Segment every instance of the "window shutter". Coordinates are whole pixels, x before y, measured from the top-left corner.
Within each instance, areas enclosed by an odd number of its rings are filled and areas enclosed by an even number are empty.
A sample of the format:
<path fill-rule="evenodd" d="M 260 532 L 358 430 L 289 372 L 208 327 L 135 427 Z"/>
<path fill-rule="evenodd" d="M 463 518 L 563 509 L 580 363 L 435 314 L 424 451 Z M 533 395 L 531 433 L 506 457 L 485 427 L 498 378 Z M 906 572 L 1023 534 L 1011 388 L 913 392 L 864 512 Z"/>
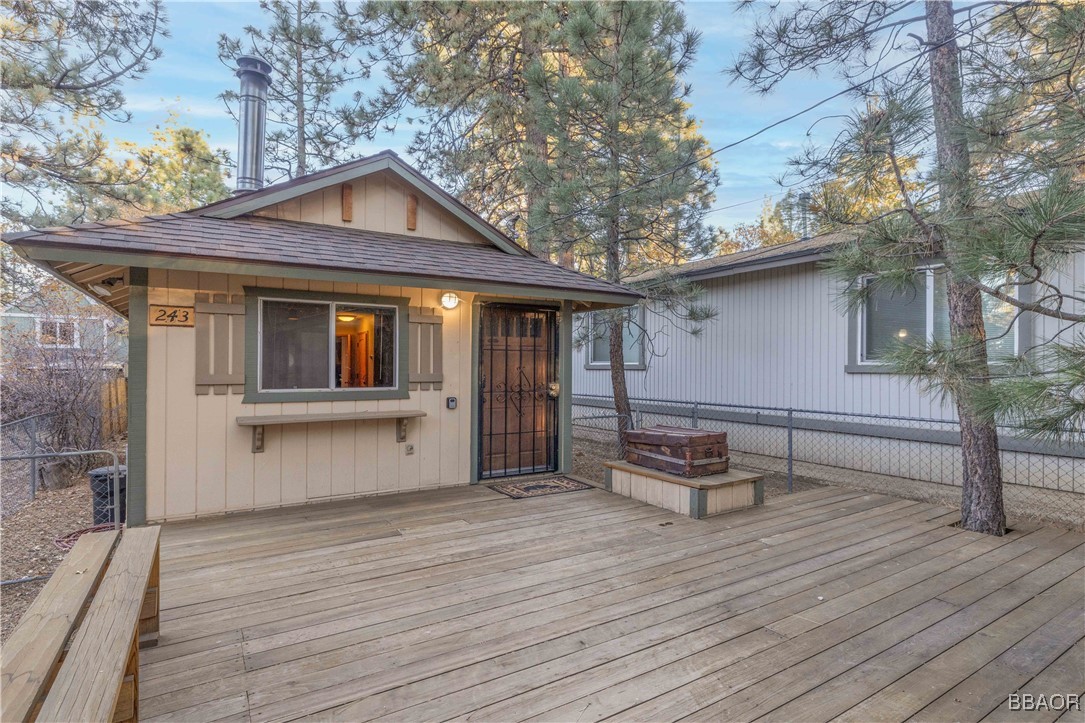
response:
<path fill-rule="evenodd" d="M 442 333 L 443 317 L 435 308 L 409 307 L 409 390 L 418 390 L 441 389 L 443 380 L 443 337 Z"/>
<path fill-rule="evenodd" d="M 244 393 L 244 337 L 245 311 L 244 296 L 234 295 L 232 300 L 225 294 L 196 293 L 195 298 L 195 394 L 225 394 L 229 391 Z"/>

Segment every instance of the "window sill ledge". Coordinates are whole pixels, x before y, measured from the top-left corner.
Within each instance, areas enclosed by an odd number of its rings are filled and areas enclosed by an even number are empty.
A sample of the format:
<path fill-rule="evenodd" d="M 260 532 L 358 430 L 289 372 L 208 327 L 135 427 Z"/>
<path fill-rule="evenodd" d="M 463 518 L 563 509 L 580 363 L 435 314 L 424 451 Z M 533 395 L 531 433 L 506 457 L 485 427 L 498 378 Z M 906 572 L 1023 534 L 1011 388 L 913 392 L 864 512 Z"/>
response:
<path fill-rule="evenodd" d="M 390 410 L 386 411 L 362 411 L 338 413 L 267 415 L 236 417 L 236 423 L 240 426 L 264 426 L 343 421 L 354 421 L 415 418 L 427 416 L 427 412 L 420 410 Z"/>
<path fill-rule="evenodd" d="M 895 371 L 891 366 L 876 364 L 847 364 L 844 371 L 848 374 L 871 374 L 894 375 L 899 375 L 899 372 Z"/>

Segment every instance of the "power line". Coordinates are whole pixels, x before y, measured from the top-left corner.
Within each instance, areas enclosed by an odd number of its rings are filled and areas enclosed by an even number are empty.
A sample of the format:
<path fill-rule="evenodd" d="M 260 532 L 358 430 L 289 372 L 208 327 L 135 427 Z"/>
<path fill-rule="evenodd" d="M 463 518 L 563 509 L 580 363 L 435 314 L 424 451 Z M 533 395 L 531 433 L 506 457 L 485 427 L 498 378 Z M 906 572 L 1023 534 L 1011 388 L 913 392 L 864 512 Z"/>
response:
<path fill-rule="evenodd" d="M 718 154 L 755 138 L 774 128 L 812 111 L 839 97 L 863 88 L 872 83 L 975 30 L 979 26 L 974 25 L 966 31 L 959 31 L 940 43 L 928 45 L 918 53 L 863 81 L 850 86 L 790 115 L 776 121 L 744 137 L 720 147 L 704 155 L 681 164 L 673 168 L 614 193 L 601 200 L 558 216 L 536 227 L 527 229 L 528 234 L 535 233 L 552 225 L 603 205 L 636 189 L 654 182 L 672 174 L 695 165 Z M 989 23 L 1021 7 L 1032 4 L 1032 0 L 1026 0 L 1015 4 L 983 21 L 983 24 Z"/>

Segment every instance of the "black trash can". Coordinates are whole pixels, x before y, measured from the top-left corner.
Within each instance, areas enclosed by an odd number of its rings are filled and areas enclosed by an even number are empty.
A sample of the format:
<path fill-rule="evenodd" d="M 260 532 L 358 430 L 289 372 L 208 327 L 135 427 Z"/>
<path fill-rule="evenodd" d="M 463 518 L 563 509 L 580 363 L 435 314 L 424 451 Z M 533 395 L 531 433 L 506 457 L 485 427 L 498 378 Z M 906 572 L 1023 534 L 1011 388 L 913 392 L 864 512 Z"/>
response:
<path fill-rule="evenodd" d="M 94 469 L 88 473 L 92 492 L 93 520 L 94 525 L 113 523 L 113 473 L 115 469 L 111 466 Z M 126 465 L 119 465 L 119 502 L 120 522 L 124 523 L 126 519 L 126 484 L 127 472 Z"/>

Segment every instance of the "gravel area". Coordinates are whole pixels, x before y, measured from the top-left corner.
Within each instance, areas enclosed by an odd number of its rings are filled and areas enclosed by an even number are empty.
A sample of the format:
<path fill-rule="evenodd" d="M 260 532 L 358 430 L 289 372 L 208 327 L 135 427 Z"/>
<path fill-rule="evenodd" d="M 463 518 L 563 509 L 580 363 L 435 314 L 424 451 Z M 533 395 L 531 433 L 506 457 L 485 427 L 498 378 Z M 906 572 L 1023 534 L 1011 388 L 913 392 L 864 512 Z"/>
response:
<path fill-rule="evenodd" d="M 0 576 L 5 580 L 51 574 L 66 554 L 54 545 L 54 539 L 71 532 L 88 527 L 91 523 L 91 497 L 89 484 L 84 480 L 66 489 L 51 491 L 39 491 L 35 499 L 0 519 Z M 6 640 L 26 609 L 44 585 L 46 580 L 0 586 L 0 640 Z"/>

